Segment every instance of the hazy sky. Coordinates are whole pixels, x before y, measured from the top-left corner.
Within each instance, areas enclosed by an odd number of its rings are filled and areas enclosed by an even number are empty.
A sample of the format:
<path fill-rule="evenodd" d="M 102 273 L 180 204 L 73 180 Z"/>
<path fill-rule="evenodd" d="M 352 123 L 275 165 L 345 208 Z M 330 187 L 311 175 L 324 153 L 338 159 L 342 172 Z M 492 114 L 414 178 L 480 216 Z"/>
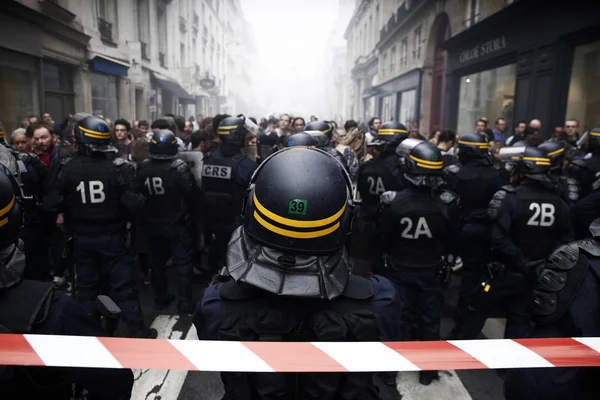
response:
<path fill-rule="evenodd" d="M 272 111 L 293 111 L 301 100 L 294 96 L 294 88 L 308 90 L 309 86 L 314 87 L 314 79 L 317 69 L 324 67 L 318 63 L 326 48 L 326 39 L 332 29 L 338 10 L 338 0 L 240 0 L 245 17 L 254 33 L 257 47 L 260 75 L 256 80 L 270 82 L 270 88 L 279 92 L 273 95 L 277 108 Z M 286 96 L 280 96 L 282 91 L 287 92 Z"/>

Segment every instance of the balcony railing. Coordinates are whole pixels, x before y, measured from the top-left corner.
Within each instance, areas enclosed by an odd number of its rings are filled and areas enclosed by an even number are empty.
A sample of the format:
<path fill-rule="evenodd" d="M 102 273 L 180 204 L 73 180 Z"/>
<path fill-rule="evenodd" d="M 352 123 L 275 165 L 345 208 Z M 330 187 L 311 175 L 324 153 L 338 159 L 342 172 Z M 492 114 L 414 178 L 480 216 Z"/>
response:
<path fill-rule="evenodd" d="M 102 18 L 98 18 L 98 25 L 100 36 L 102 41 L 111 42 L 113 42 L 112 35 L 112 23 L 111 23 L 107 21 Z"/>
<path fill-rule="evenodd" d="M 160 52 L 159 53 L 159 62 L 162 67 L 166 68 L 166 62 L 165 58 L 166 58 L 164 53 Z"/>
<path fill-rule="evenodd" d="M 147 43 L 143 42 L 140 42 L 141 46 L 141 55 L 143 59 L 149 60 L 148 50 L 147 47 Z"/>

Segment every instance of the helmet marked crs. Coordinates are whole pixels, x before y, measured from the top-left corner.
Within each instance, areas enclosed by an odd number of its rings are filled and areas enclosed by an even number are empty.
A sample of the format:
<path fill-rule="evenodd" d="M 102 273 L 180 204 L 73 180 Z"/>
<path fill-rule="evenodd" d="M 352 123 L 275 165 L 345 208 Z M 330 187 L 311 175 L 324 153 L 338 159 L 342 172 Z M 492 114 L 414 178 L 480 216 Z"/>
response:
<path fill-rule="evenodd" d="M 217 134 L 223 143 L 244 147 L 246 135 L 249 133 L 258 134 L 258 127 L 254 124 L 252 120 L 246 118 L 244 115 L 241 114 L 236 117 L 230 117 L 223 119 L 217 129 Z"/>
<path fill-rule="evenodd" d="M 352 185 L 349 177 L 345 170 L 333 156 L 317 148 L 301 147 L 291 147 L 275 153 L 266 159 L 254 173 L 243 207 L 244 222 L 243 227 L 246 234 L 268 247 L 296 253 L 313 254 L 328 253 L 342 248 L 350 231 L 352 218 Z"/>

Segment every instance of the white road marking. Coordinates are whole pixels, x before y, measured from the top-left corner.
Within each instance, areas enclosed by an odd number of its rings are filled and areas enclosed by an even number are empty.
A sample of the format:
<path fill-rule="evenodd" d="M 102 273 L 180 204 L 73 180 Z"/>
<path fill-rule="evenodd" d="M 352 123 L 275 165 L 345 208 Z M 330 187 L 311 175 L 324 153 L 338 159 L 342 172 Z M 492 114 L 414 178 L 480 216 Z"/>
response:
<path fill-rule="evenodd" d="M 131 399 L 134 400 L 177 399 L 185 381 L 188 371 L 162 370 L 146 370 L 134 369 L 134 384 Z M 159 315 L 153 322 L 151 326 L 157 330 L 159 339 L 181 339 L 185 337 L 185 340 L 198 340 L 194 325 L 192 325 L 186 333 L 178 330 L 174 330 L 174 325 L 179 321 L 179 316 L 173 315 Z"/>
<path fill-rule="evenodd" d="M 399 393 L 403 396 L 401 400 L 421 400 L 425 399 L 446 400 L 471 400 L 472 398 L 458 376 L 455 371 L 439 371 L 440 380 L 434 380 L 431 384 L 427 386 L 420 384 L 419 379 L 419 372 L 403 372 L 399 373 L 396 379 L 396 386 Z"/>

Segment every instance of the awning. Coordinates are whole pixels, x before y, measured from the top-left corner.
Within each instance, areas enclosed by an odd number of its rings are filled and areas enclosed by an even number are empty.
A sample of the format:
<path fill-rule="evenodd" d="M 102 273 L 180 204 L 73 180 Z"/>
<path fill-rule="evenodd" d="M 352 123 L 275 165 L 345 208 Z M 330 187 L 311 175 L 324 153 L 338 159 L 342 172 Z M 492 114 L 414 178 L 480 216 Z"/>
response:
<path fill-rule="evenodd" d="M 94 71 L 101 72 L 106 74 L 124 77 L 128 76 L 129 64 L 106 56 L 98 55 L 91 59 L 90 63 L 91 67 Z"/>
<path fill-rule="evenodd" d="M 160 74 L 155 72 L 152 72 L 153 77 L 164 90 L 171 92 L 184 101 L 191 102 L 195 101 L 194 96 L 190 95 L 178 82 Z"/>

